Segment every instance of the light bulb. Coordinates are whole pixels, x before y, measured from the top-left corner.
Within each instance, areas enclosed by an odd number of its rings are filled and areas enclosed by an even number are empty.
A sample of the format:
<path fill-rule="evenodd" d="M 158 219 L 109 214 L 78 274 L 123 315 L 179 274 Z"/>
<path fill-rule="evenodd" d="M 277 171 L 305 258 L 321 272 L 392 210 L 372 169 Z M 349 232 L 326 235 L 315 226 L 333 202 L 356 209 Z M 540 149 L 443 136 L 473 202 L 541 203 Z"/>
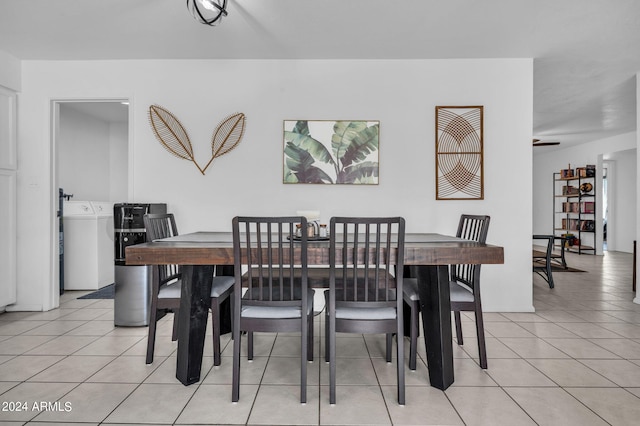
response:
<path fill-rule="evenodd" d="M 199 0 L 199 1 L 202 5 L 205 8 L 212 11 L 216 9 L 216 8 L 212 1 L 210 0 Z"/>

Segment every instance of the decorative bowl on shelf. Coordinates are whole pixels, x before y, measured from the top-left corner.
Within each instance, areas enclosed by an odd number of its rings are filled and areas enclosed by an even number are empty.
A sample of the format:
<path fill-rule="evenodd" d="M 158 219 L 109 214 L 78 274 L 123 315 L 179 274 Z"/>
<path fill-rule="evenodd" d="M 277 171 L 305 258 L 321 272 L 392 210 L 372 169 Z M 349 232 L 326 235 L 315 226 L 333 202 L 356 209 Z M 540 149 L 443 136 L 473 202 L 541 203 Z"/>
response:
<path fill-rule="evenodd" d="M 587 193 L 592 191 L 593 190 L 593 186 L 591 183 L 587 182 L 580 184 L 580 191 L 583 193 Z"/>

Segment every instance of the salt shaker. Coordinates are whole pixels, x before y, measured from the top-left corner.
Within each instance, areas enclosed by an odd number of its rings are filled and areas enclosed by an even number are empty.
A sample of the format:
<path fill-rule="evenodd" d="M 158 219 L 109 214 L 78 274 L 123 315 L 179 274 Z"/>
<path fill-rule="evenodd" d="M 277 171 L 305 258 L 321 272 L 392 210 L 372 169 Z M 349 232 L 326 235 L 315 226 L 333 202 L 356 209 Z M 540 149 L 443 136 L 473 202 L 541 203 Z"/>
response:
<path fill-rule="evenodd" d="M 327 225 L 325 224 L 320 224 L 319 229 L 319 237 L 327 237 Z"/>

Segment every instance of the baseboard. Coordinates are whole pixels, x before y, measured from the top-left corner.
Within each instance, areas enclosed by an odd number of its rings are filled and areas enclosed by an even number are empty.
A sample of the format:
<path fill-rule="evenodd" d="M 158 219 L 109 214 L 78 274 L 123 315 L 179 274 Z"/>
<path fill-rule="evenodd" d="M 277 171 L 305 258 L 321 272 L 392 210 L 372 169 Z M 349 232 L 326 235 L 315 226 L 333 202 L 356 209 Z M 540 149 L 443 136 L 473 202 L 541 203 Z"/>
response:
<path fill-rule="evenodd" d="M 43 307 L 42 305 L 32 304 L 14 304 L 5 307 L 6 312 L 41 312 L 43 311 Z"/>

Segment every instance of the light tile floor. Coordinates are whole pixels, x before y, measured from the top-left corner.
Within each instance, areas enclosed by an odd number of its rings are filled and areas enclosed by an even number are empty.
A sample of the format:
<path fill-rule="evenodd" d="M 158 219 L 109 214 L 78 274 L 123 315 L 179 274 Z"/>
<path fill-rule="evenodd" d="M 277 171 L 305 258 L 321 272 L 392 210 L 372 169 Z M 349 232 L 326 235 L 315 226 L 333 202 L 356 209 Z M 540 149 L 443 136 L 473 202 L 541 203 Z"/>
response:
<path fill-rule="evenodd" d="M 113 328 L 113 300 L 78 300 L 79 292 L 67 292 L 62 298 L 60 309 L 42 313 L 0 313 L 0 425 L 109 424 L 151 424 L 380 425 L 634 425 L 640 423 L 640 306 L 632 303 L 631 278 L 631 254 L 609 252 L 605 256 L 569 255 L 569 264 L 589 273 L 555 273 L 556 289 L 550 290 L 544 281 L 534 274 L 534 313 L 489 313 L 485 314 L 489 367 L 485 372 L 479 368 L 472 316 L 465 315 L 465 346 L 454 345 L 456 382 L 445 393 L 429 386 L 422 346 L 418 371 L 406 373 L 407 399 L 405 407 L 396 404 L 395 363 L 387 364 L 383 358 L 384 339 L 376 336 L 346 336 L 338 338 L 338 403 L 332 407 L 328 402 L 328 367 L 321 358 L 322 317 L 316 319 L 316 360 L 309 364 L 308 404 L 299 404 L 298 338 L 289 334 L 257 336 L 254 362 L 242 361 L 241 402 L 231 403 L 231 346 L 227 335 L 222 366 L 213 367 L 210 332 L 207 336 L 202 381 L 186 388 L 175 380 L 175 343 L 170 342 L 171 316 L 166 317 L 159 326 L 155 362 L 145 366 L 146 328 Z"/>

